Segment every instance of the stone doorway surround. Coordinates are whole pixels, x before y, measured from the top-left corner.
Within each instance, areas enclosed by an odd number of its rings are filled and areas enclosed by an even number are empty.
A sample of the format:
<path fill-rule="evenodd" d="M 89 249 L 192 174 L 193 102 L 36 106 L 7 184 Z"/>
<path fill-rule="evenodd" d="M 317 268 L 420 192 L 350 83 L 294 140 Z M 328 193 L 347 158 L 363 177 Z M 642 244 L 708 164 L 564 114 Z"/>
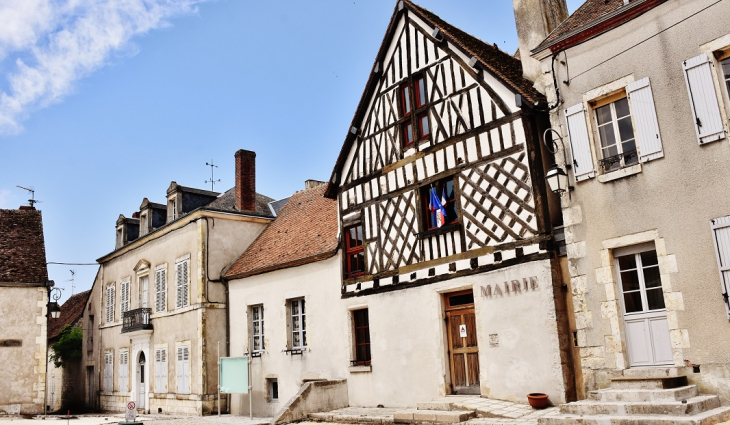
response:
<path fill-rule="evenodd" d="M 629 367 L 622 316 L 618 284 L 615 272 L 613 250 L 624 247 L 650 242 L 654 243 L 657 254 L 664 298 L 666 307 L 674 364 L 676 366 L 684 366 L 683 349 L 690 347 L 688 330 L 678 328 L 677 311 L 684 310 L 683 295 L 672 287 L 672 276 L 678 272 L 675 255 L 667 253 L 664 239 L 659 237 L 656 229 L 608 239 L 602 241 L 603 249 L 599 251 L 601 267 L 595 269 L 595 283 L 605 291 L 605 296 L 600 303 L 600 316 L 608 322 L 610 334 L 604 336 L 602 345 L 589 345 L 589 332 L 593 327 L 593 315 L 599 313 L 588 303 L 587 294 L 589 290 L 587 276 L 580 274 L 574 260 L 584 258 L 586 254 L 586 241 L 575 242 L 567 244 L 576 329 L 576 342 L 580 352 L 581 367 L 584 379 L 584 385 L 594 380 L 594 374 L 597 369 L 623 370 Z"/>

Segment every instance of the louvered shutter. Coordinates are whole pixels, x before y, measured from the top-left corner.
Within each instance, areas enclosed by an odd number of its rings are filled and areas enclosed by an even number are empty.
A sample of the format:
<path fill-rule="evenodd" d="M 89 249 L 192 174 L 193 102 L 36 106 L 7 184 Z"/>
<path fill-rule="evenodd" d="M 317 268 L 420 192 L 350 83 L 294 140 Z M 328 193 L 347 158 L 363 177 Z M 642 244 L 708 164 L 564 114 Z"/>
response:
<path fill-rule="evenodd" d="M 121 283 L 120 290 L 120 299 L 121 297 L 120 306 L 120 313 L 124 314 L 123 313 L 129 310 L 129 281 L 125 281 Z"/>
<path fill-rule="evenodd" d="M 160 269 L 156 271 L 155 278 L 155 290 L 156 296 L 155 305 L 155 309 L 158 313 L 166 310 L 166 269 Z"/>
<path fill-rule="evenodd" d="M 595 174 L 588 130 L 586 123 L 585 110 L 582 103 L 566 109 L 565 112 L 571 148 L 572 153 L 575 177 L 577 181 L 593 178 Z"/>
<path fill-rule="evenodd" d="M 703 144 L 719 140 L 726 136 L 712 75 L 711 63 L 708 56 L 704 54 L 685 61 L 683 65 L 689 97 L 699 144 Z"/>
<path fill-rule="evenodd" d="M 183 356 L 182 351 L 183 347 L 177 347 L 177 357 L 176 378 L 177 390 L 175 391 L 179 394 L 183 394 L 184 383 L 183 380 Z"/>
<path fill-rule="evenodd" d="M 189 358 L 189 347 L 184 345 L 183 350 L 183 366 L 184 394 L 190 394 L 190 370 L 189 363 L 190 365 Z"/>
<path fill-rule="evenodd" d="M 166 355 L 167 349 L 161 349 L 161 357 L 160 374 L 161 384 L 160 386 L 162 394 L 167 392 L 167 362 Z"/>
<path fill-rule="evenodd" d="M 711 226 L 713 234 L 713 238 L 720 275 L 721 289 L 725 304 L 728 319 L 730 319 L 730 305 L 728 301 L 728 295 L 730 292 L 730 216 L 718 218 L 711 221 Z"/>
<path fill-rule="evenodd" d="M 113 285 L 107 286 L 106 314 L 106 322 L 111 324 L 114 320 L 114 295 L 115 289 Z"/>
<path fill-rule="evenodd" d="M 176 266 L 176 308 L 182 308 L 183 304 L 183 298 L 182 291 L 183 293 L 182 282 L 182 278 L 181 267 L 182 263 L 178 263 Z"/>
<path fill-rule="evenodd" d="M 182 263 L 183 273 L 183 307 L 189 306 L 189 270 L 188 272 L 189 266 L 189 261 L 185 261 Z"/>
<path fill-rule="evenodd" d="M 636 129 L 636 139 L 638 143 L 641 162 L 647 162 L 664 156 L 654 100 L 650 84 L 649 77 L 630 83 L 627 88 L 629 98 L 631 105 L 631 111 L 635 129 Z"/>

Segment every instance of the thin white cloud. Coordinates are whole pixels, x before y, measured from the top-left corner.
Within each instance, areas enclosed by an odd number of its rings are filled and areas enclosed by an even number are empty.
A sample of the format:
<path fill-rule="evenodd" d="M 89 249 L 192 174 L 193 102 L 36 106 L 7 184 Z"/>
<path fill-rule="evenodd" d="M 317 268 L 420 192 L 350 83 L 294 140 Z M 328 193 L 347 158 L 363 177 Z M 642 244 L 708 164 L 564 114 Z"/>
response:
<path fill-rule="evenodd" d="M 0 27 L 0 60 L 12 61 L 4 76 L 6 89 L 0 93 L 0 134 L 15 134 L 22 130 L 22 122 L 33 111 L 60 101 L 72 91 L 75 82 L 104 66 L 115 53 L 129 50 L 130 41 L 135 37 L 169 25 L 170 18 L 196 12 L 195 5 L 206 0 L 3 0 L 0 4 L 0 16 L 3 23 Z"/>

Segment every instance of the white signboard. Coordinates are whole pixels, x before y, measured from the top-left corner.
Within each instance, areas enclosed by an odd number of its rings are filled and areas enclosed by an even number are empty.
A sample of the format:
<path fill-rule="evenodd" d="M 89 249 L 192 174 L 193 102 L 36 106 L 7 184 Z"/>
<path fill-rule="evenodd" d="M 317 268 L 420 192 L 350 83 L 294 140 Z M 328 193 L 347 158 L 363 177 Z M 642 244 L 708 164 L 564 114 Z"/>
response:
<path fill-rule="evenodd" d="M 129 401 L 127 404 L 127 408 L 125 416 L 125 421 L 128 422 L 136 422 L 136 413 L 137 415 L 136 407 L 136 403 L 133 401 Z"/>
<path fill-rule="evenodd" d="M 467 336 L 467 328 L 465 324 L 461 324 L 459 327 L 459 331 L 461 339 L 462 338 L 466 338 Z"/>

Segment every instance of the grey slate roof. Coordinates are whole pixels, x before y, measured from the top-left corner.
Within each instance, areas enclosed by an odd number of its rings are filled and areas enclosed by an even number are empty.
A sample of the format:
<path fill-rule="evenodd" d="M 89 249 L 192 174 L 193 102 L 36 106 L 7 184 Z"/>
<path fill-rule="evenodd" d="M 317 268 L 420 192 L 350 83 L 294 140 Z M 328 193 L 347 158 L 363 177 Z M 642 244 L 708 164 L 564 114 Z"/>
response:
<path fill-rule="evenodd" d="M 202 208 L 225 211 L 236 212 L 242 212 L 235 208 L 235 187 L 228 190 L 213 201 Z M 261 194 L 256 193 L 256 214 L 263 215 L 269 217 L 274 217 L 268 206 L 270 202 L 274 201 L 274 199 Z"/>

